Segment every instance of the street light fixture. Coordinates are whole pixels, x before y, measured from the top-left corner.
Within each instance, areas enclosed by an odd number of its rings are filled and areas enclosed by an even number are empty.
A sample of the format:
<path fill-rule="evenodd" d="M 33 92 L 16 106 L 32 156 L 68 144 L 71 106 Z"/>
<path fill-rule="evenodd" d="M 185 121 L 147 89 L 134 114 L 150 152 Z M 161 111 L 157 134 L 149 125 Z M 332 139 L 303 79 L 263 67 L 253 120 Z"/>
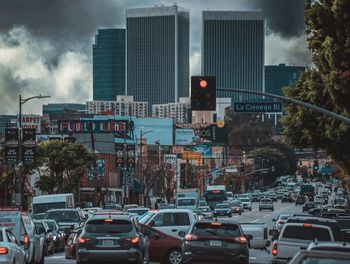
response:
<path fill-rule="evenodd" d="M 18 125 L 19 129 L 19 180 L 18 184 L 19 198 L 21 206 L 23 207 L 23 198 L 24 194 L 22 176 L 22 166 L 23 168 L 22 153 L 23 149 L 22 148 L 22 105 L 28 101 L 34 99 L 41 99 L 50 98 L 50 96 L 42 96 L 41 94 L 37 96 L 34 96 L 23 99 L 20 93 L 19 95 L 19 121 Z"/>

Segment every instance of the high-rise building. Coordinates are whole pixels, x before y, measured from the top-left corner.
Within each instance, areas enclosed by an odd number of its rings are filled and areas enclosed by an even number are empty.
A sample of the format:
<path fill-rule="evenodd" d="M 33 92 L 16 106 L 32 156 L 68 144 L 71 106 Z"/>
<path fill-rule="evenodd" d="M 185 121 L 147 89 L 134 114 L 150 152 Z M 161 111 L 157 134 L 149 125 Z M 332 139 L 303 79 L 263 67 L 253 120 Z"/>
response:
<path fill-rule="evenodd" d="M 189 123 L 191 118 L 191 109 L 190 98 L 179 98 L 179 102 L 178 103 L 156 104 L 152 106 L 152 117 L 161 118 L 171 118 L 177 123 Z"/>
<path fill-rule="evenodd" d="M 217 88 L 236 88 L 255 91 L 264 91 L 264 40 L 265 34 L 264 19 L 262 13 L 258 11 L 251 12 L 231 11 L 203 11 L 202 16 L 203 35 L 202 36 L 202 75 L 216 76 Z M 251 100 L 258 97 L 253 95 L 217 91 L 217 97 L 232 97 L 234 101 L 245 100 Z"/>
<path fill-rule="evenodd" d="M 86 102 L 86 110 L 88 114 L 109 114 L 119 116 L 135 116 L 140 118 L 143 117 L 148 117 L 148 102 L 136 102 L 133 100 L 133 96 L 117 96 L 116 100 L 112 101 L 90 101 Z"/>
<path fill-rule="evenodd" d="M 265 92 L 278 95 L 282 95 L 282 91 L 283 87 L 292 87 L 299 78 L 300 74 L 305 71 L 305 66 L 286 66 L 286 64 L 280 64 L 278 65 L 271 65 L 265 66 Z"/>
<path fill-rule="evenodd" d="M 131 9 L 126 9 L 127 47 L 127 82 L 126 86 L 128 95 L 133 95 L 136 101 L 147 101 L 149 105 L 150 112 L 153 104 L 162 104 L 174 102 L 178 102 L 179 97 L 189 97 L 189 11 L 175 5 L 167 7 L 163 6 L 158 7 Z"/>
<path fill-rule="evenodd" d="M 95 44 L 93 44 L 93 100 L 115 100 L 117 95 L 125 95 L 125 29 L 99 29 L 98 33 L 95 37 Z"/>

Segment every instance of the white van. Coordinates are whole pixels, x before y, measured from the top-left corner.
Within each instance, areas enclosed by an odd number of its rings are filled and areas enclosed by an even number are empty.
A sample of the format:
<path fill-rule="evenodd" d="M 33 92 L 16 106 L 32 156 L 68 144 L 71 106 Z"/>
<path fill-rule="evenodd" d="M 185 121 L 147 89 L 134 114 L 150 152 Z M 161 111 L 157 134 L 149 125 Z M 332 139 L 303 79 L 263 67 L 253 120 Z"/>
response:
<path fill-rule="evenodd" d="M 74 197 L 72 193 L 65 193 L 64 194 L 60 194 L 44 195 L 33 197 L 32 212 L 34 214 L 44 213 L 51 209 L 75 208 L 74 199 Z"/>
<path fill-rule="evenodd" d="M 150 226 L 166 234 L 177 238 L 182 239 L 181 233 L 187 233 L 191 225 L 196 221 L 196 217 L 192 210 L 184 209 L 165 209 L 155 212 L 150 210 L 149 216 L 151 217 L 147 217 L 147 215 L 139 220 L 140 223 Z"/>
<path fill-rule="evenodd" d="M 39 234 L 36 229 L 33 221 L 27 213 L 21 212 L 16 208 L 0 208 L 0 226 L 7 227 L 15 235 L 16 239 L 22 243 L 26 256 L 27 263 L 31 263 L 40 264 L 44 262 L 44 253 L 45 255 L 44 246 L 44 237 Z"/>

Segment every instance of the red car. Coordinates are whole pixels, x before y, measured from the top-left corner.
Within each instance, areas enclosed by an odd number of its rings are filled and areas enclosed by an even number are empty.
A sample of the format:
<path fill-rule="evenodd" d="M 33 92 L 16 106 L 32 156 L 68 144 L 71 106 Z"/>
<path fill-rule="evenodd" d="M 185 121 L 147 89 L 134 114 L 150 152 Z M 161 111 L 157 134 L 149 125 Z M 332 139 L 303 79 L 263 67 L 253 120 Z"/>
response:
<path fill-rule="evenodd" d="M 76 247 L 78 238 L 82 231 L 82 229 L 77 229 L 79 230 L 74 230 L 69 233 L 65 246 L 65 258 L 68 259 L 76 259 Z"/>
<path fill-rule="evenodd" d="M 170 264 L 180 264 L 182 256 L 181 253 L 181 246 L 182 240 L 172 236 L 170 236 L 153 228 L 143 224 L 139 224 L 141 231 L 149 240 L 149 260 L 152 261 Z"/>

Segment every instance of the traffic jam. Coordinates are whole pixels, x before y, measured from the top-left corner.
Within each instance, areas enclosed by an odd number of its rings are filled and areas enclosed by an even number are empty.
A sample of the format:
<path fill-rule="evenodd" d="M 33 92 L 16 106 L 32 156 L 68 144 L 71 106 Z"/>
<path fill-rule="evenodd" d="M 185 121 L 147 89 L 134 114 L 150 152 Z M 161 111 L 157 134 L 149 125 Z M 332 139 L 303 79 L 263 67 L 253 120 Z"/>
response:
<path fill-rule="evenodd" d="M 33 263 L 37 264 L 48 263 L 165 263 L 173 264 L 202 263 L 310 263 L 314 264 L 333 263 L 350 263 L 350 210 L 348 189 L 335 182 L 309 182 L 290 176 L 285 177 L 273 188 L 237 194 L 227 191 L 224 185 L 208 186 L 203 195 L 197 188 L 179 189 L 174 195 L 174 202 L 170 203 L 158 197 L 149 209 L 135 204 L 108 204 L 103 208 L 99 207 L 81 208 L 75 207 L 73 194 L 54 194 L 34 197 L 30 212 L 23 212 L 14 207 L 4 207 L 0 209 L 0 263 L 16 264 Z"/>

